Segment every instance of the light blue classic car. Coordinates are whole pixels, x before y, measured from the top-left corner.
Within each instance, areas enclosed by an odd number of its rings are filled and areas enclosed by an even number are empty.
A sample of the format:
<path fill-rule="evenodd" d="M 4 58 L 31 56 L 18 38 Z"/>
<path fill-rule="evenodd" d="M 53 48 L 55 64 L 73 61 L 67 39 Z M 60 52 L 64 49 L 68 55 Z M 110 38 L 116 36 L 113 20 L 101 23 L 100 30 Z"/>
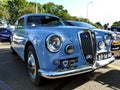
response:
<path fill-rule="evenodd" d="M 96 42 L 96 35 L 93 31 L 89 30 L 86 28 L 75 27 L 69 26 L 65 26 L 62 20 L 58 17 L 53 15 L 47 14 L 26 14 L 21 17 L 17 20 L 15 29 L 11 38 L 11 49 L 14 53 L 16 52 L 22 59 L 23 61 L 27 62 L 28 72 L 33 83 L 37 84 L 38 85 L 42 82 L 43 78 L 47 78 L 52 79 L 70 76 L 88 72 L 93 71 L 98 68 L 106 65 L 114 61 L 115 59 L 112 54 L 111 51 L 111 35 L 106 33 L 100 35 L 103 35 L 101 36 L 97 36 L 97 39 L 99 39 L 99 43 Z"/>

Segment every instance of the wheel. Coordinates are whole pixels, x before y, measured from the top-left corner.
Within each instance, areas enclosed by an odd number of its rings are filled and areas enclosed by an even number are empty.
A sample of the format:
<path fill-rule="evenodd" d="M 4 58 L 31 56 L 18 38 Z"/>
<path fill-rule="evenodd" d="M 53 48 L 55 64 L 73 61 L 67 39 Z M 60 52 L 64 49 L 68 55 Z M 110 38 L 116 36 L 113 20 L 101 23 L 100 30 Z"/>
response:
<path fill-rule="evenodd" d="M 9 36 L 8 40 L 11 45 L 11 38 Z"/>
<path fill-rule="evenodd" d="M 27 56 L 26 54 L 27 58 L 27 65 L 28 71 L 30 78 L 35 85 L 40 85 L 38 84 L 42 83 L 42 78 L 38 73 L 38 69 L 40 68 L 38 64 L 38 61 L 35 50 L 34 49 L 32 46 L 29 46 L 27 52 Z"/>

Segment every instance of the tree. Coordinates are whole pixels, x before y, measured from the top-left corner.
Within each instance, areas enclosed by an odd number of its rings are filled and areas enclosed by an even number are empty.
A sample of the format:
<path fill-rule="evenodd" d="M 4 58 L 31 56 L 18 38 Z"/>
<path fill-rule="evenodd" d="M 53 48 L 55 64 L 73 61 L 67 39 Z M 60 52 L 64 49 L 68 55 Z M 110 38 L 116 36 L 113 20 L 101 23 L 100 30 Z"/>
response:
<path fill-rule="evenodd" d="M 45 13 L 47 13 L 54 14 L 55 10 L 54 12 L 55 6 L 56 5 L 52 2 L 48 2 L 48 3 L 43 5 L 44 10 L 45 8 Z"/>
<path fill-rule="evenodd" d="M 53 2 L 49 2 L 46 4 L 43 5 L 43 8 L 45 10 L 45 13 L 49 13 L 49 14 L 52 14 L 61 17 L 62 19 L 66 20 L 66 19 L 69 19 L 71 17 L 70 15 L 66 9 L 64 9 L 64 7 L 62 5 L 55 5 Z M 69 18 L 68 18 L 69 17 Z"/>
<path fill-rule="evenodd" d="M 0 19 L 3 20 L 3 19 L 7 21 L 9 22 L 7 23 L 12 23 L 10 22 L 14 23 L 18 18 L 24 14 L 33 13 L 37 12 L 36 11 L 36 3 L 34 2 L 28 2 L 25 0 L 0 0 Z M 38 5 L 38 13 L 47 13 L 52 14 L 58 16 L 64 20 L 71 20 L 80 21 L 87 22 L 97 27 L 101 27 L 100 23 L 96 23 L 94 24 L 90 21 L 88 19 L 84 18 L 83 17 L 79 18 L 75 16 L 71 16 L 66 9 L 63 9 L 65 8 L 61 5 L 57 5 L 52 2 L 49 2 L 47 3 L 43 5 L 42 6 L 39 2 Z M 119 25 L 118 23 L 116 24 L 115 22 L 114 25 Z"/>
<path fill-rule="evenodd" d="M 8 11 L 10 16 L 8 22 L 11 23 L 11 22 L 14 23 L 17 19 L 19 16 L 19 12 L 22 8 L 23 10 L 27 4 L 26 0 L 8 0 L 7 4 L 8 6 Z"/>
<path fill-rule="evenodd" d="M 9 14 L 7 8 L 7 0 L 0 0 L 0 19 L 3 20 L 4 19 L 5 20 L 9 18 Z"/>
<path fill-rule="evenodd" d="M 100 22 L 95 22 L 97 23 L 93 24 L 95 27 L 103 29 L 103 27 Z"/>
<path fill-rule="evenodd" d="M 81 17 L 79 20 L 83 22 L 87 22 L 89 20 L 86 18 Z"/>
<path fill-rule="evenodd" d="M 19 13 L 19 17 L 25 14 L 34 13 L 35 13 L 36 8 L 32 6 L 28 6 L 25 8 L 20 10 Z"/>
<path fill-rule="evenodd" d="M 114 22 L 112 26 L 120 26 L 120 21 L 116 21 L 118 22 Z"/>
<path fill-rule="evenodd" d="M 36 9 L 35 4 L 34 2 L 28 2 L 28 4 L 27 2 L 25 6 L 27 6 L 19 10 L 19 17 L 25 14 L 31 13 L 35 13 Z"/>

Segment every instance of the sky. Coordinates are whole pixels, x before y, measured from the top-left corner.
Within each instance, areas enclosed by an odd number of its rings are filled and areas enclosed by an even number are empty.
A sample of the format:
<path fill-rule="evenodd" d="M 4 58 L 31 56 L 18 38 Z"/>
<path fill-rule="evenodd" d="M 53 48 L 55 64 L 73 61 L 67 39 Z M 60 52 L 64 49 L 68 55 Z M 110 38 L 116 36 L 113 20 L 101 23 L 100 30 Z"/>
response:
<path fill-rule="evenodd" d="M 110 23 L 111 26 L 114 22 L 119 21 L 120 21 L 120 10 L 119 12 L 120 6 L 120 0 L 26 0 L 28 1 L 32 1 L 32 2 L 36 1 L 41 4 L 43 5 L 44 4 L 50 2 L 52 2 L 58 5 L 63 5 L 65 10 L 66 8 L 68 12 L 71 16 L 83 17 L 84 18 L 88 18 L 91 22 L 95 23 L 96 22 L 100 22 L 103 26 L 106 23 Z"/>

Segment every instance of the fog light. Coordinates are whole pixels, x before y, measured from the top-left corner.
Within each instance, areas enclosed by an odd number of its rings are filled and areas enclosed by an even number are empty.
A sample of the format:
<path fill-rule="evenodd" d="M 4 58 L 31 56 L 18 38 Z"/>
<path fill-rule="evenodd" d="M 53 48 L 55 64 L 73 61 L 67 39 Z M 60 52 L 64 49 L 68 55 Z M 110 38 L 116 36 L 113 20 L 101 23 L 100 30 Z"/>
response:
<path fill-rule="evenodd" d="M 65 52 L 68 54 L 70 54 L 74 52 L 74 46 L 72 45 L 67 45 L 65 48 Z"/>
<path fill-rule="evenodd" d="M 59 61 L 57 60 L 55 60 L 54 59 L 53 64 L 58 65 L 59 65 Z"/>

